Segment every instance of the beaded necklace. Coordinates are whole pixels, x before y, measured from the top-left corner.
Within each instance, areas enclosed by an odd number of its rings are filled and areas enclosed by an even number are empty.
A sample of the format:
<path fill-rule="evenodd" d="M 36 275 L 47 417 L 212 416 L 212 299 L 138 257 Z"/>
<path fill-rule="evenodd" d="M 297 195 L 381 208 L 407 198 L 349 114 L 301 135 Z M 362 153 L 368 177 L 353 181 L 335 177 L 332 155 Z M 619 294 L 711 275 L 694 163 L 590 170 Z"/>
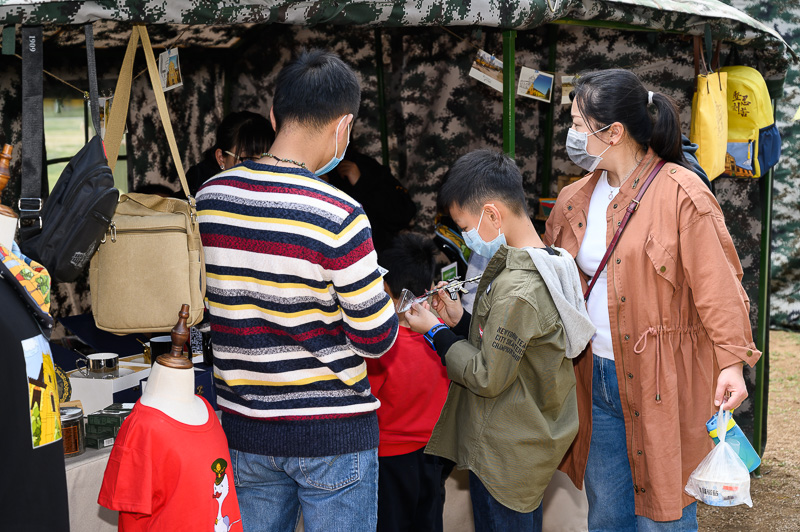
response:
<path fill-rule="evenodd" d="M 293 164 L 302 168 L 303 169 L 308 170 L 305 163 L 296 161 L 294 160 L 281 158 L 267 152 L 261 154 L 262 157 L 269 157 L 281 162 Z"/>

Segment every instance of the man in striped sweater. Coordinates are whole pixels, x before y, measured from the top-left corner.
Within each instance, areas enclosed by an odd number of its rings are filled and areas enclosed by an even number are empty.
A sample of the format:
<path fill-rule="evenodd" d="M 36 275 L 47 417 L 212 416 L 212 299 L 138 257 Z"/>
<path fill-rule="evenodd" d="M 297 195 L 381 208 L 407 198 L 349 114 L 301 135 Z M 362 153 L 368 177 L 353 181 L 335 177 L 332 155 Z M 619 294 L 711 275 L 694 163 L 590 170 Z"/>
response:
<path fill-rule="evenodd" d="M 303 53 L 279 72 L 270 116 L 277 135 L 269 152 L 256 162 L 247 161 L 210 179 L 196 196 L 207 271 L 217 399 L 230 448 L 237 492 L 245 530 L 294 531 L 301 506 L 307 530 L 374 531 L 377 517 L 378 426 L 375 412 L 380 404 L 371 392 L 364 359 L 380 356 L 394 344 L 399 324 L 379 273 L 368 221 L 359 203 L 317 177 L 331 170 L 345 154 L 352 121 L 360 105 L 360 87 L 354 72 L 334 54 L 317 50 Z"/>

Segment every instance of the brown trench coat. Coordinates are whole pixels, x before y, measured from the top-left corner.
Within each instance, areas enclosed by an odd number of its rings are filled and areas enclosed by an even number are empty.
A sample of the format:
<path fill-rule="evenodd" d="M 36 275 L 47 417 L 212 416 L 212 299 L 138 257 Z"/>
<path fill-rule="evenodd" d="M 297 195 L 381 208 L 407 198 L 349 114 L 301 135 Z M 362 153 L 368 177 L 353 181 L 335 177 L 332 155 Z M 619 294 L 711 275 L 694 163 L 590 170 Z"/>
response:
<path fill-rule="evenodd" d="M 749 314 L 749 301 L 741 285 L 742 269 L 717 200 L 697 176 L 679 165 L 666 163 L 647 190 L 608 263 L 608 301 L 614 355 L 624 414 L 629 458 L 634 485 L 636 514 L 660 521 L 680 519 L 683 508 L 695 500 L 683 491 L 689 476 L 713 446 L 704 425 L 714 412 L 713 399 L 719 369 L 743 362 L 754 366 L 760 355 L 753 342 Z M 562 247 L 576 257 L 585 233 L 590 198 L 601 173 L 596 172 L 563 189 L 547 222 L 545 243 Z M 575 360 L 580 425 L 578 434 L 560 467 L 578 488 L 582 486 L 591 436 L 592 355 L 590 347 Z M 639 169 L 631 176 L 608 207 L 606 241 L 608 246 L 627 207 L 659 158 L 650 149 Z"/>

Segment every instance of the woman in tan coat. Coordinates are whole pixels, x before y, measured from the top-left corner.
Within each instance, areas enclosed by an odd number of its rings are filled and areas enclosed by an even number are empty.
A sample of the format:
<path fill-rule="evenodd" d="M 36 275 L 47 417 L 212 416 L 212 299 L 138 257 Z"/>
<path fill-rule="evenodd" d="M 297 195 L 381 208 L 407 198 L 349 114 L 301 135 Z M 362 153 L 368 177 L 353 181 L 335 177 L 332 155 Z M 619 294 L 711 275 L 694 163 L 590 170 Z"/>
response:
<path fill-rule="evenodd" d="M 697 530 L 696 501 L 683 492 L 689 475 L 713 446 L 704 426 L 724 398 L 726 410 L 738 406 L 747 396 L 742 373 L 744 363 L 754 365 L 760 356 L 753 343 L 749 317 L 749 301 L 741 285 L 742 269 L 717 201 L 697 175 L 684 167 L 678 113 L 670 97 L 647 91 L 635 75 L 624 70 L 606 70 L 578 77 L 573 94 L 572 123 L 566 147 L 572 161 L 590 172 L 580 181 L 563 189 L 548 221 L 545 243 L 566 249 L 574 256 L 586 282 L 593 277 L 627 208 L 655 166 L 665 160 L 593 288 L 586 307 L 598 331 L 588 349 L 575 360 L 580 421 L 580 431 L 561 467 L 579 488 L 585 477 L 591 531 Z"/>

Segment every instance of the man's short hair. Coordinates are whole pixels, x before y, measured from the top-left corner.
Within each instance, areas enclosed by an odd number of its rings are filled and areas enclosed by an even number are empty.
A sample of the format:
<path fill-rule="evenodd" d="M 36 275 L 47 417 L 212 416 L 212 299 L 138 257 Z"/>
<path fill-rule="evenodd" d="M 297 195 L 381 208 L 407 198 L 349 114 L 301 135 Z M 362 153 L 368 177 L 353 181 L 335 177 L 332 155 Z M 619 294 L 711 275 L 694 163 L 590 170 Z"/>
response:
<path fill-rule="evenodd" d="M 438 207 L 443 212 L 448 212 L 452 206 L 474 213 L 478 212 L 484 204 L 494 199 L 499 199 L 516 215 L 528 214 L 528 208 L 522 184 L 522 176 L 514 160 L 500 152 L 487 149 L 478 149 L 459 158 L 448 171 L 438 195 Z"/>
<path fill-rule="evenodd" d="M 399 297 L 403 289 L 407 288 L 416 296 L 420 295 L 429 289 L 433 283 L 437 267 L 436 258 L 439 250 L 431 239 L 418 234 L 404 233 L 394 238 L 390 246 L 379 254 L 378 260 L 380 265 L 389 271 L 384 277 L 384 279 L 393 297 Z"/>
<path fill-rule="evenodd" d="M 278 74 L 273 102 L 273 111 L 276 123 L 276 133 L 285 124 L 295 122 L 303 126 L 319 129 L 339 117 L 349 114 L 357 115 L 360 104 L 361 90 L 357 77 L 353 70 L 334 53 L 319 49 L 301 52 L 299 56 L 284 67 Z"/>

